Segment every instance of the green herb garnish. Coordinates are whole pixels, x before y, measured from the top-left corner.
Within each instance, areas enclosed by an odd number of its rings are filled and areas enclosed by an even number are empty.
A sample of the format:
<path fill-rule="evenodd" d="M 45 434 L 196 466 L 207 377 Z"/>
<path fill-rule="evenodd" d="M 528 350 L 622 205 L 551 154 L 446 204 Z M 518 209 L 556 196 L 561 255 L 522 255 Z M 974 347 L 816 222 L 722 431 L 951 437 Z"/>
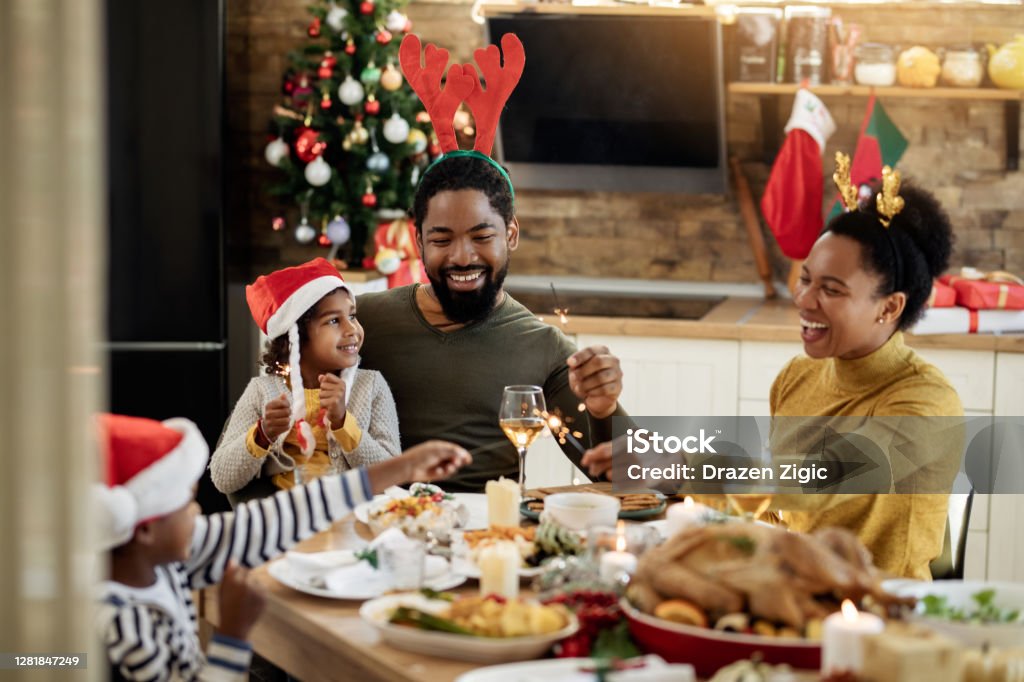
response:
<path fill-rule="evenodd" d="M 723 538 L 740 551 L 748 556 L 752 556 L 756 549 L 756 542 L 748 536 L 742 535 L 736 536 L 727 536 Z"/>
<path fill-rule="evenodd" d="M 354 557 L 358 560 L 366 561 L 374 570 L 379 569 L 378 557 L 376 549 L 371 548 L 367 548 L 354 553 Z"/>
<path fill-rule="evenodd" d="M 941 618 L 957 622 L 983 624 L 1011 623 L 1018 621 L 1020 614 L 1019 609 L 1001 609 L 995 603 L 995 589 L 986 589 L 972 595 L 972 599 L 977 606 L 972 610 L 949 606 L 947 597 L 936 595 L 927 595 L 921 599 L 924 609 L 924 615 Z"/>
<path fill-rule="evenodd" d="M 390 618 L 389 622 L 401 625 L 408 625 L 426 630 L 446 632 L 472 636 L 474 633 L 458 625 L 450 620 L 412 608 L 399 606 Z"/>

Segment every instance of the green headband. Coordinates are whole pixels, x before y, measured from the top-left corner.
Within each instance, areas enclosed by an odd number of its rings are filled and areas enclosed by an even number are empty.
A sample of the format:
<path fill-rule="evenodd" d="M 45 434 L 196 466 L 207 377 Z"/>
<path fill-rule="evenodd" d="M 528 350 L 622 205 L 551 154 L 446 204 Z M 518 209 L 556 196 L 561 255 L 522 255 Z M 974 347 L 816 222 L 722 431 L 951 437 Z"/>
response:
<path fill-rule="evenodd" d="M 501 175 L 507 182 L 510 192 L 513 204 L 515 200 L 515 191 L 511 180 L 506 170 L 497 162 L 489 156 L 478 151 L 474 150 L 454 150 L 443 154 L 433 161 L 426 169 L 423 174 L 424 176 L 428 173 L 441 162 L 447 159 L 452 158 L 469 157 L 481 159 L 492 165 Z"/>

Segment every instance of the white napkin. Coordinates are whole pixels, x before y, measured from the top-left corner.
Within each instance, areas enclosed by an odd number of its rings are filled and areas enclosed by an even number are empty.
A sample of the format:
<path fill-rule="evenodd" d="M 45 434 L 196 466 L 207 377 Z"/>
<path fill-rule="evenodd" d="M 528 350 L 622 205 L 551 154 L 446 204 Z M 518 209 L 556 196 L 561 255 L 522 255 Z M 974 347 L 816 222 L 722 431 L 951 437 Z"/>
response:
<path fill-rule="evenodd" d="M 338 568 L 350 565 L 356 562 L 354 554 L 351 550 L 336 550 L 313 553 L 290 551 L 285 554 L 285 559 L 288 565 L 291 576 L 298 580 L 305 582 L 311 582 Z"/>
<path fill-rule="evenodd" d="M 640 668 L 611 672 L 607 677 L 608 682 L 696 682 L 695 670 L 691 664 L 670 664 L 664 661 L 659 655 L 648 655 L 643 658 L 645 666 Z"/>

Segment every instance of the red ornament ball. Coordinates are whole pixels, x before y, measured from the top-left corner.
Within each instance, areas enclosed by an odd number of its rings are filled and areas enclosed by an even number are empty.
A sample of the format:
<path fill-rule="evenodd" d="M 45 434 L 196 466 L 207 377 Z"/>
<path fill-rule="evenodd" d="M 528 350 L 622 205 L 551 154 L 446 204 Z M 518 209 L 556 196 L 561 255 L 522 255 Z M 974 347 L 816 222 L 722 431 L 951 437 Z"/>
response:
<path fill-rule="evenodd" d="M 369 115 L 375 115 L 379 114 L 381 106 L 379 101 L 375 100 L 368 100 L 365 104 L 364 108 L 366 113 Z"/>
<path fill-rule="evenodd" d="M 322 110 L 327 110 L 331 108 L 332 102 L 329 96 L 325 96 L 321 99 L 320 106 Z"/>
<path fill-rule="evenodd" d="M 392 33 L 385 29 L 380 30 L 376 36 L 376 40 L 379 44 L 384 45 L 388 44 L 393 38 Z"/>
<path fill-rule="evenodd" d="M 280 231 L 284 230 L 287 226 L 285 218 L 279 216 L 272 219 L 272 229 L 275 231 Z"/>
<path fill-rule="evenodd" d="M 438 157 L 441 153 L 441 148 L 439 144 L 435 143 L 431 143 L 428 148 L 428 152 L 431 157 Z"/>
<path fill-rule="evenodd" d="M 318 69 L 318 77 L 322 80 L 326 80 L 331 78 L 333 74 L 332 69 L 328 67 L 321 65 Z"/>
<path fill-rule="evenodd" d="M 377 205 L 377 197 L 373 192 L 368 192 L 362 196 L 362 203 L 364 207 L 372 208 Z"/>
<path fill-rule="evenodd" d="M 321 66 L 325 66 L 332 69 L 337 65 L 337 59 L 329 50 L 325 55 L 321 63 Z"/>
<path fill-rule="evenodd" d="M 302 127 L 299 132 L 294 143 L 296 154 L 303 163 L 309 163 L 321 155 L 326 147 L 326 143 L 320 140 L 318 131 L 305 127 Z"/>
<path fill-rule="evenodd" d="M 416 114 L 415 119 L 417 123 L 430 123 L 430 118 L 429 114 L 425 111 L 421 111 Z"/>
<path fill-rule="evenodd" d="M 321 32 L 321 22 L 319 18 L 314 18 L 308 27 L 307 32 L 309 36 L 315 38 L 320 36 Z"/>
<path fill-rule="evenodd" d="M 345 53 L 350 56 L 355 55 L 356 51 L 356 47 L 353 41 L 350 39 L 346 44 L 344 50 Z"/>
<path fill-rule="evenodd" d="M 327 236 L 326 234 L 321 234 L 317 240 L 319 245 L 323 247 L 330 247 L 332 244 L 331 240 Z"/>
<path fill-rule="evenodd" d="M 375 3 L 371 0 L 363 0 L 359 6 L 359 10 L 361 14 L 368 15 L 373 13 L 375 9 Z"/>

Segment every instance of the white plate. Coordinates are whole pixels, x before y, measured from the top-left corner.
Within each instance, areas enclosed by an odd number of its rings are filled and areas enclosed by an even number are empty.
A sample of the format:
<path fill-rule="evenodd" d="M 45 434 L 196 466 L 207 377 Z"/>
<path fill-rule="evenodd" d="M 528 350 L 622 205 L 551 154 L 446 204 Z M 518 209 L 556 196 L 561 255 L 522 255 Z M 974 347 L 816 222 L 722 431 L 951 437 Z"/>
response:
<path fill-rule="evenodd" d="M 589 658 L 562 658 L 495 665 L 469 671 L 458 677 L 454 682 L 596 682 L 597 678 L 595 672 L 582 672 L 583 668 L 593 670 L 596 660 Z M 672 680 L 672 682 L 692 682 L 696 679 L 693 666 L 681 664 L 668 664 L 660 657 L 651 655 L 644 658 L 645 667 L 610 673 L 607 677 L 609 682 L 632 680 Z"/>
<path fill-rule="evenodd" d="M 312 583 L 299 578 L 286 559 L 275 561 L 268 566 L 268 574 L 283 584 L 298 591 L 315 596 L 334 599 L 357 600 L 365 600 L 379 597 L 387 591 L 387 587 L 382 578 L 378 579 L 367 571 L 374 570 L 364 562 L 340 569 L 334 573 L 334 579 L 328 579 L 330 587 Z M 449 569 L 437 577 L 424 581 L 424 586 L 437 591 L 449 590 L 460 585 L 467 580 L 465 575 Z M 348 574 L 338 574 L 343 571 Z"/>
<path fill-rule="evenodd" d="M 663 540 L 668 539 L 668 528 L 666 519 L 661 519 L 644 522 L 644 524 L 653 528 L 658 532 Z M 730 515 L 722 515 L 723 523 L 741 523 L 746 521 L 739 517 Z M 761 525 L 772 527 L 778 527 L 761 520 L 755 520 L 754 523 Z"/>
<path fill-rule="evenodd" d="M 486 495 L 471 493 L 453 493 L 454 500 L 466 508 L 468 512 L 468 520 L 465 525 L 459 527 L 465 530 L 475 530 L 488 528 Z M 369 511 L 372 505 L 382 500 L 389 499 L 396 499 L 407 496 L 409 492 L 399 488 L 388 489 L 395 492 L 391 494 L 383 494 L 375 496 L 371 501 L 357 505 L 353 511 L 356 520 L 369 526 Z"/>
<path fill-rule="evenodd" d="M 928 595 L 946 596 L 948 605 L 967 609 L 976 605 L 971 596 L 982 590 L 995 589 L 995 605 L 1003 610 L 1018 609 L 1024 614 L 1024 583 L 947 580 L 929 582 L 900 579 L 885 581 L 881 586 L 888 592 L 901 596 L 911 596 L 920 599 Z M 972 647 L 980 647 L 987 643 L 993 647 L 1011 647 L 1024 645 L 1024 615 L 1020 616 L 1015 623 L 977 624 L 963 623 L 917 613 L 911 618 L 916 622 Z"/>
<path fill-rule="evenodd" d="M 431 656 L 480 663 L 497 663 L 535 659 L 546 653 L 554 643 L 575 633 L 579 626 L 575 616 L 571 616 L 570 622 L 560 631 L 546 635 L 502 638 L 481 637 L 423 630 L 406 626 L 393 625 L 387 621 L 395 608 L 401 605 L 413 607 L 427 612 L 438 613 L 444 611 L 449 604 L 445 601 L 431 600 L 418 593 L 407 593 L 386 596 L 366 602 L 360 608 L 360 616 L 379 631 L 384 642 L 399 649 Z"/>

